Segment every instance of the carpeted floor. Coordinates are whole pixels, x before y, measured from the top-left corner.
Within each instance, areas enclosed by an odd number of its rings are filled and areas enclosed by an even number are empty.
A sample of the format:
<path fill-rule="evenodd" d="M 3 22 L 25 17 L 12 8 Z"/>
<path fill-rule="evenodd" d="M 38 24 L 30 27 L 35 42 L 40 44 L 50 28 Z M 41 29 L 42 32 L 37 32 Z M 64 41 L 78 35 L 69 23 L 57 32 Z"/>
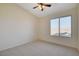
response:
<path fill-rule="evenodd" d="M 44 42 L 40 41 L 36 41 L 34 42 L 30 42 L 32 43 L 22 45 L 17 47 L 11 48 L 0 52 L 0 56 L 78 56 L 79 55 L 78 51 L 75 50 L 75 49 L 67 47 L 60 46 L 60 45 L 51 44 Z"/>

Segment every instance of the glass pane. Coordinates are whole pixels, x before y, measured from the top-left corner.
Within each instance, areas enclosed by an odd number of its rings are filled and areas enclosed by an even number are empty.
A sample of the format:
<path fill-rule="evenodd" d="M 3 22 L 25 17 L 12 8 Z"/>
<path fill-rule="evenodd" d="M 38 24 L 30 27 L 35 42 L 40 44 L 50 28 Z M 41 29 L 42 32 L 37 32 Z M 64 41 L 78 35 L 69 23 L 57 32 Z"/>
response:
<path fill-rule="evenodd" d="M 60 18 L 60 36 L 71 37 L 71 16 L 67 16 L 69 17 L 64 17 Z"/>
<path fill-rule="evenodd" d="M 51 31 L 50 35 L 58 36 L 59 34 L 59 19 L 57 17 L 56 19 L 52 19 L 50 22 L 51 27 Z"/>

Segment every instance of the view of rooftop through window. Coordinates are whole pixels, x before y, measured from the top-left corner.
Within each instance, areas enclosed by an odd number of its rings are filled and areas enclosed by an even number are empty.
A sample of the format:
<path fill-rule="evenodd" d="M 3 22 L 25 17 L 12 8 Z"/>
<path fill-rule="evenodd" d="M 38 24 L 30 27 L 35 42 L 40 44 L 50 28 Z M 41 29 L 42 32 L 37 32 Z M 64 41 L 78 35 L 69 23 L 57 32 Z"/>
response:
<path fill-rule="evenodd" d="M 50 22 L 51 26 L 51 33 L 50 34 L 54 36 L 60 36 L 71 37 L 71 16 L 66 16 L 68 17 L 62 17 L 54 19 L 53 18 Z"/>

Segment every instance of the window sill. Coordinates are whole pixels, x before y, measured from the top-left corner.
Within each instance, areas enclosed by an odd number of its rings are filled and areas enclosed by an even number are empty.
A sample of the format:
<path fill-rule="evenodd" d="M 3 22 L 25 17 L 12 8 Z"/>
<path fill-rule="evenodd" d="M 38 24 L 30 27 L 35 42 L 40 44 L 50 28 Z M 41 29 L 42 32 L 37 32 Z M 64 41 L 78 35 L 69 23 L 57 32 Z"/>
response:
<path fill-rule="evenodd" d="M 71 37 L 61 36 L 55 36 L 57 35 L 53 36 L 55 35 L 50 35 L 50 37 L 60 38 L 64 38 L 71 39 Z"/>

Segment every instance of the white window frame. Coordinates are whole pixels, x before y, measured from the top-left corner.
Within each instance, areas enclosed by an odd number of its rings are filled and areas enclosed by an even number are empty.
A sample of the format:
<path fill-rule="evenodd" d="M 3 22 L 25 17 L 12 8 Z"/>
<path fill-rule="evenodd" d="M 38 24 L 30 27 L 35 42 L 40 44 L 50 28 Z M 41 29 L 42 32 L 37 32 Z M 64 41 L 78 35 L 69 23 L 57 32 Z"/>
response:
<path fill-rule="evenodd" d="M 50 20 L 50 36 L 62 37 L 64 37 L 71 38 L 72 36 L 72 16 L 71 15 L 68 16 L 63 16 L 54 18 Z M 63 36 L 60 35 L 60 18 L 69 17 L 70 16 L 71 18 L 71 37 Z M 58 18 L 59 20 L 59 25 L 58 29 L 59 31 L 59 35 L 58 36 L 54 35 L 51 35 L 51 20 L 55 19 Z"/>

